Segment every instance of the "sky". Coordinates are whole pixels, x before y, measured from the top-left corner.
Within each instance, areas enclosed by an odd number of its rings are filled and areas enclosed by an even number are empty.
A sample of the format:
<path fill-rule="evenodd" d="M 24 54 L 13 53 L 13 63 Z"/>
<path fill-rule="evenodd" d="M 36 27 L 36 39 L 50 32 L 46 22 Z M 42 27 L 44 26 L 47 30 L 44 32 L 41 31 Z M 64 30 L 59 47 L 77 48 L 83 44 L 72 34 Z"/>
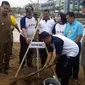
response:
<path fill-rule="evenodd" d="M 5 0 L 6 1 L 8 1 L 11 5 L 13 7 L 22 7 L 29 3 L 35 2 L 38 2 L 38 0 Z M 48 0 L 39 0 L 40 3 L 43 3 L 47 1 Z M 5 1 L 3 0 L 0 0 L 0 5 L 2 1 Z M 32 1 L 33 2 L 31 2 L 31 1 Z"/>

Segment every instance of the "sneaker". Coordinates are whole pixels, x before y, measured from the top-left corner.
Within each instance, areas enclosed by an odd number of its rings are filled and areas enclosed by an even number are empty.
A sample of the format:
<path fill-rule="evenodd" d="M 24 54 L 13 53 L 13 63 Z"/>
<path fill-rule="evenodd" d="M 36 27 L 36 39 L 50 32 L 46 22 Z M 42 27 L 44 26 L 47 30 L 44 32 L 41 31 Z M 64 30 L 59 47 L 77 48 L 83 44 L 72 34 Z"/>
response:
<path fill-rule="evenodd" d="M 77 79 L 73 79 L 73 82 L 78 83 L 78 80 Z"/>
<path fill-rule="evenodd" d="M 73 80 L 73 76 L 72 77 L 71 75 L 70 80 Z"/>
<path fill-rule="evenodd" d="M 61 78 L 59 78 L 55 75 L 53 75 L 53 78 L 58 80 L 61 81 Z"/>
<path fill-rule="evenodd" d="M 8 71 L 6 70 L 3 71 L 4 74 L 8 74 Z"/>
<path fill-rule="evenodd" d="M 11 66 L 4 68 L 4 70 L 8 70 L 13 67 Z"/>

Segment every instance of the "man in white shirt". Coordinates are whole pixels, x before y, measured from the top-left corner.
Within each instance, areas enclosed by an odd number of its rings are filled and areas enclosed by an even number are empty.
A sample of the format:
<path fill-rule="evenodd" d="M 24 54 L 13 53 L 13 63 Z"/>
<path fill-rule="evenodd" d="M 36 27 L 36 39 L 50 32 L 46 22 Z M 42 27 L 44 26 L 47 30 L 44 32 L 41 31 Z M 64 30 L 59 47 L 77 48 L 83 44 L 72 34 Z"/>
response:
<path fill-rule="evenodd" d="M 33 7 L 31 6 L 27 6 L 26 9 L 26 16 L 22 17 L 20 23 L 21 28 L 22 32 L 20 36 L 20 44 L 21 44 L 19 58 L 20 58 L 20 62 L 19 60 L 20 64 L 26 51 L 31 39 L 32 39 L 34 32 L 35 32 L 36 22 L 35 18 L 31 15 L 33 15 Z M 33 50 L 30 49 L 28 54 L 30 54 L 26 56 L 28 56 L 27 59 L 28 57 L 27 61 L 27 64 L 28 66 L 31 65 L 32 58 Z M 25 63 L 24 61 L 24 63 L 23 66 Z M 28 63 L 28 61 L 29 61 L 29 62 Z"/>
<path fill-rule="evenodd" d="M 39 34 L 40 34 L 44 31 L 49 33 L 52 34 L 52 31 L 55 24 L 55 22 L 50 16 L 49 10 L 45 9 L 47 10 L 44 10 L 43 17 L 40 21 L 39 24 Z M 46 60 L 46 56 L 47 54 L 45 49 L 40 49 L 40 53 L 41 63 L 43 66 Z M 48 51 L 52 51 L 52 47 L 51 46 L 47 46 L 48 50 Z M 40 39 L 39 38 L 39 40 L 40 40 Z"/>
<path fill-rule="evenodd" d="M 71 76 L 72 64 L 72 59 L 71 61 L 72 58 L 70 57 L 76 57 L 79 51 L 79 48 L 76 43 L 64 36 L 59 35 L 55 35 L 53 36 L 46 32 L 42 32 L 40 35 L 41 40 L 45 42 L 46 44 L 51 45 L 49 44 L 53 45 L 54 51 L 55 52 L 49 52 L 46 62 L 44 66 L 45 67 L 48 65 L 55 64 L 56 62 L 56 73 L 59 79 L 60 77 L 61 79 L 61 85 L 68 85 L 70 76 Z"/>
<path fill-rule="evenodd" d="M 44 31 L 48 32 L 48 33 L 52 34 L 52 30 L 55 24 L 55 22 L 51 17 L 50 19 L 50 15 L 49 10 L 45 9 L 47 10 L 44 10 L 43 17 L 40 21 L 39 24 L 40 28 L 39 29 L 39 34 L 40 34 Z"/>

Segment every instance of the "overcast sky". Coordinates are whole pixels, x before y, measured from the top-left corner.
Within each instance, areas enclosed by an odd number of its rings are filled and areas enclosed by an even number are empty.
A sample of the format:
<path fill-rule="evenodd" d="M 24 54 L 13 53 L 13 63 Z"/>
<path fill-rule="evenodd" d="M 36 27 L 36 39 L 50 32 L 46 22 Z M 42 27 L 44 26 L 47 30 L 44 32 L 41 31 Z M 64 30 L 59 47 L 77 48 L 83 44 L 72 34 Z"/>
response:
<path fill-rule="evenodd" d="M 30 1 L 35 2 L 39 1 L 37 0 L 6 0 L 4 1 L 9 1 L 9 3 L 10 3 L 12 7 L 17 7 L 18 6 L 22 7 L 28 3 L 30 3 Z M 39 0 L 40 3 L 46 2 L 48 0 Z M 2 1 L 3 1 L 5 0 L 0 0 L 0 5 Z"/>

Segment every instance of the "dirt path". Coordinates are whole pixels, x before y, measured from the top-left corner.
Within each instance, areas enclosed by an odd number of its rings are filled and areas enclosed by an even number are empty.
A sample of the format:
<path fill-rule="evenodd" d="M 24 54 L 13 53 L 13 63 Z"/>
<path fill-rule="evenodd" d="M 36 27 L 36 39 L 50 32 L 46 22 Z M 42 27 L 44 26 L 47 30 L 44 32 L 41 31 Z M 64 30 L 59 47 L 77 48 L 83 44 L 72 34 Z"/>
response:
<path fill-rule="evenodd" d="M 9 74 L 8 75 L 2 74 L 0 74 L 0 85 L 9 85 L 11 81 L 11 78 L 13 78 L 16 72 L 19 65 L 18 64 L 18 59 L 19 51 L 19 47 L 20 47 L 18 43 L 14 43 L 13 52 L 13 54 L 14 58 L 10 60 L 10 64 L 12 67 L 13 68 L 9 69 Z M 18 76 L 24 76 L 25 74 L 25 76 L 32 72 L 36 71 L 36 68 L 31 68 L 26 66 L 25 68 L 24 66 L 24 68 L 20 70 L 20 72 Z M 79 75 L 79 83 L 78 84 L 73 82 L 74 81 L 70 80 L 70 84 L 68 85 L 84 85 L 85 83 L 83 80 L 83 72 L 82 67 L 81 67 Z M 53 73 L 51 70 L 52 69 L 46 69 L 46 70 L 40 73 L 40 77 L 46 77 L 44 78 L 51 77 L 52 77 Z M 37 76 L 37 75 L 36 74 L 36 76 Z"/>

